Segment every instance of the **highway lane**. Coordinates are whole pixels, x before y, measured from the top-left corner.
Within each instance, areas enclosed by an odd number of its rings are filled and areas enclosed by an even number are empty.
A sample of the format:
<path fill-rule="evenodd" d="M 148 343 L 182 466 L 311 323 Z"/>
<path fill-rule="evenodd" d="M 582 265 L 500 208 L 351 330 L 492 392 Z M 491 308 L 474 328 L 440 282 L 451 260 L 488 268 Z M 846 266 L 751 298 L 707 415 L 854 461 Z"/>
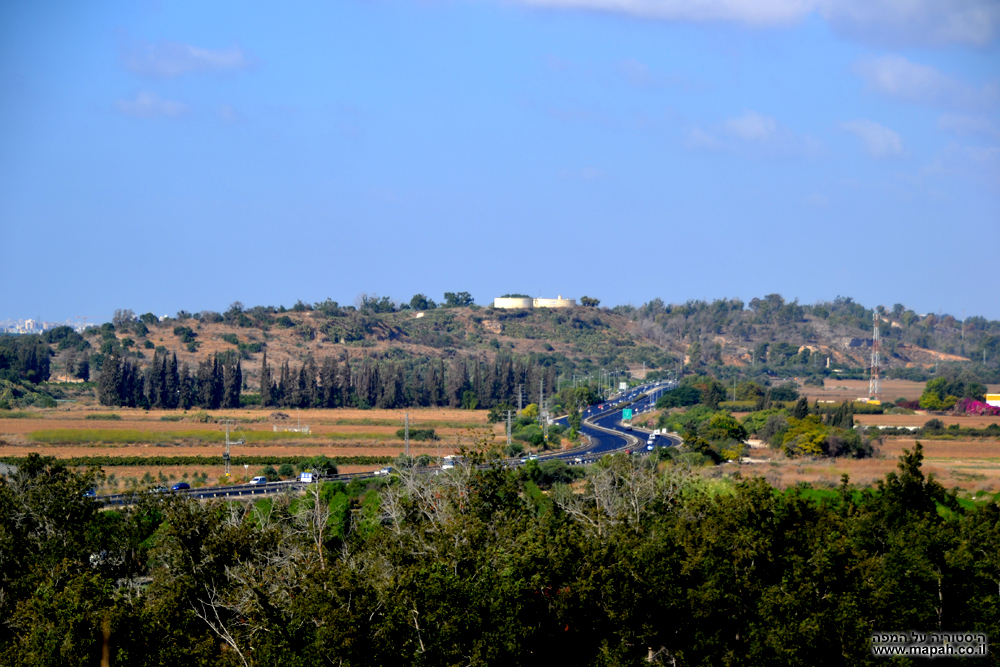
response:
<path fill-rule="evenodd" d="M 580 431 L 590 439 L 591 446 L 568 451 L 540 455 L 538 460 L 562 459 L 570 463 L 589 463 L 605 454 L 618 451 L 628 450 L 645 452 L 648 432 L 640 429 L 630 431 L 620 424 L 623 407 L 631 407 L 635 416 L 654 409 L 656 399 L 664 392 L 674 387 L 677 383 L 667 382 L 657 382 L 640 385 L 618 395 L 612 397 L 606 402 L 590 406 L 584 413 Z M 681 439 L 676 436 L 660 436 L 670 443 L 659 446 L 675 446 L 681 444 Z M 568 425 L 565 417 L 556 421 L 562 425 Z"/>
<path fill-rule="evenodd" d="M 638 386 L 611 398 L 606 402 L 590 406 L 584 413 L 580 432 L 590 439 L 589 445 L 564 451 L 543 453 L 539 455 L 539 461 L 561 459 L 571 464 L 580 463 L 591 463 L 605 454 L 628 450 L 639 453 L 645 453 L 647 432 L 639 429 L 630 431 L 620 424 L 623 407 L 631 407 L 636 415 L 652 410 L 659 395 L 673 387 L 676 383 L 658 382 Z M 217 498 L 247 498 L 303 489 L 308 485 L 297 481 L 283 481 L 259 485 L 248 484 L 198 488 L 179 491 L 164 491 L 160 493 L 184 495 L 201 500 Z M 95 497 L 104 504 L 129 504 L 135 501 L 135 493 L 123 493 Z M 341 481 L 348 484 L 352 479 L 364 479 L 377 478 L 374 471 L 331 476 L 322 481 Z M 675 446 L 682 443 L 678 436 L 659 436 L 672 444 L 660 446 Z M 567 419 L 563 417 L 555 422 L 567 426 Z M 428 473 L 437 472 L 439 468 L 430 466 Z"/>

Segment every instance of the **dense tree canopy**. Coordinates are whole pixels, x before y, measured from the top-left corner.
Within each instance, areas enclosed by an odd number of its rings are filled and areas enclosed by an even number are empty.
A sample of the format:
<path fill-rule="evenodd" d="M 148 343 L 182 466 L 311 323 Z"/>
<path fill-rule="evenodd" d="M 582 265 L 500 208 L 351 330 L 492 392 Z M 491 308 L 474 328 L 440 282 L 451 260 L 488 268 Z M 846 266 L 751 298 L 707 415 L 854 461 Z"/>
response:
<path fill-rule="evenodd" d="M 0 487 L 0 663 L 16 666 L 97 664 L 105 651 L 111 665 L 454 665 L 570 664 L 613 665 L 883 665 L 868 652 L 873 630 L 963 630 L 1000 636 L 1000 512 L 995 502 L 969 511 L 922 472 L 919 444 L 874 490 L 856 490 L 846 483 L 821 502 L 803 488 L 778 492 L 759 479 L 735 480 L 727 493 L 715 493 L 683 466 L 609 456 L 587 470 L 578 493 L 563 485 L 576 477 L 564 468 L 536 465 L 520 470 L 464 465 L 435 478 L 405 467 L 392 481 L 314 484 L 304 496 L 274 496 L 255 501 L 198 503 L 178 497 L 138 494 L 133 504 L 104 511 L 83 493 L 98 472 L 77 473 L 33 456 Z"/>

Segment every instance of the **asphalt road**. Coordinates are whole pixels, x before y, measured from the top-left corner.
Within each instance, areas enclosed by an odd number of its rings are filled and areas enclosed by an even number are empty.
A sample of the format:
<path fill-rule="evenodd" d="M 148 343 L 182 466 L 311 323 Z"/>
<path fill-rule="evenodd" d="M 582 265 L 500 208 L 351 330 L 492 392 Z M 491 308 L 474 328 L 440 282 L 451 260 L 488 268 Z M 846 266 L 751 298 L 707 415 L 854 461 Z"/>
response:
<path fill-rule="evenodd" d="M 603 403 L 590 406 L 583 414 L 581 433 L 589 438 L 590 444 L 570 450 L 539 454 L 539 461 L 561 459 L 572 465 L 591 463 L 605 454 L 622 451 L 646 453 L 646 440 L 648 431 L 637 429 L 630 431 L 620 424 L 623 408 L 631 406 L 635 417 L 652 410 L 658 396 L 674 385 L 667 382 L 658 382 L 638 386 Z M 297 481 L 284 481 L 258 485 L 249 484 L 209 487 L 177 491 L 144 492 L 183 495 L 198 499 L 227 498 L 244 498 L 301 489 L 308 485 Z M 132 493 L 99 496 L 95 499 L 107 504 L 132 504 L 136 495 Z M 353 479 L 376 478 L 374 471 L 333 476 L 323 481 L 342 481 L 347 483 Z M 658 446 L 676 446 L 682 443 L 678 436 L 664 435 L 657 438 Z M 563 425 L 568 425 L 565 417 L 555 421 Z"/>
<path fill-rule="evenodd" d="M 608 453 L 626 450 L 645 454 L 648 431 L 637 429 L 629 430 L 621 423 L 623 408 L 630 407 L 633 411 L 633 419 L 653 409 L 656 401 L 663 392 L 673 388 L 674 383 L 657 382 L 640 385 L 612 398 L 607 402 L 590 406 L 584 413 L 580 431 L 590 439 L 590 446 L 569 451 L 539 456 L 540 461 L 559 458 L 571 463 L 589 463 Z M 676 446 L 681 444 L 681 437 L 665 435 L 658 438 L 658 446 Z M 566 426 L 566 417 L 556 421 Z"/>

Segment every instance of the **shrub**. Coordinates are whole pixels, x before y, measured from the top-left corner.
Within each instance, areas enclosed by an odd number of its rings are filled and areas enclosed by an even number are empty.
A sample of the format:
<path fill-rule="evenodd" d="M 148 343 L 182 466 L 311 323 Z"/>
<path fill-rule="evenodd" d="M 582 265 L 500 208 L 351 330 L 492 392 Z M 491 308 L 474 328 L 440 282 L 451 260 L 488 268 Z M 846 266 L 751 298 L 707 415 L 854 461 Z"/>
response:
<path fill-rule="evenodd" d="M 411 428 L 409 432 L 410 440 L 417 441 L 438 440 L 441 438 L 436 433 L 435 429 L 431 428 Z M 398 429 L 396 432 L 396 436 L 400 439 L 405 438 L 405 429 Z"/>

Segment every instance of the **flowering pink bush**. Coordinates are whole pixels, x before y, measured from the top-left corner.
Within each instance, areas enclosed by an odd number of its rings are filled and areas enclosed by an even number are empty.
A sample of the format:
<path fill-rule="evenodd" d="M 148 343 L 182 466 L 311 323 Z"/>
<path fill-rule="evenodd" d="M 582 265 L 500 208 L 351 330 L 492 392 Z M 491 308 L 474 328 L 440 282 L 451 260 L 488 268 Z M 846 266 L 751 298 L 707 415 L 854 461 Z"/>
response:
<path fill-rule="evenodd" d="M 977 416 L 1000 416 L 1000 407 L 992 406 L 986 403 L 969 398 L 963 398 L 956 404 L 955 409 L 956 412 Z"/>

